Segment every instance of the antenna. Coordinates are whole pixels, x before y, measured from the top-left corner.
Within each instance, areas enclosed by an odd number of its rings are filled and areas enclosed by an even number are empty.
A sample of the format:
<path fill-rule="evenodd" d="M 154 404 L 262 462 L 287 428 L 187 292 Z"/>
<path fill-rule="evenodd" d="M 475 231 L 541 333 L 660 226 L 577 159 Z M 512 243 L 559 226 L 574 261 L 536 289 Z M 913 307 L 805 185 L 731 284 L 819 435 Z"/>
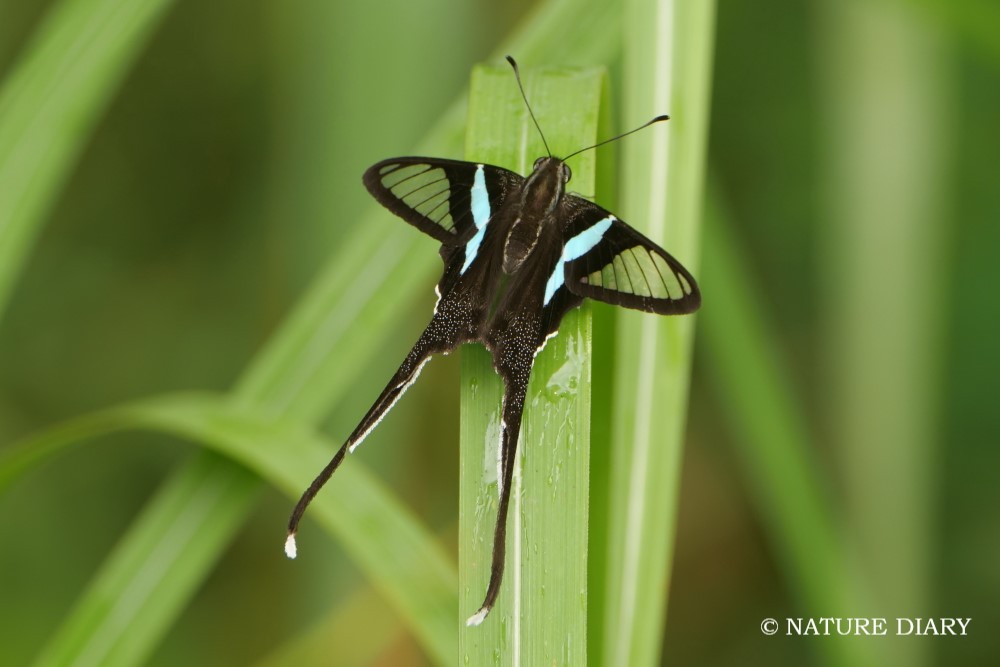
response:
<path fill-rule="evenodd" d="M 593 145 L 579 150 L 563 158 L 564 161 L 578 154 L 617 140 L 643 129 L 658 122 L 669 120 L 669 116 L 664 114 L 656 117 L 644 124 L 634 129 L 611 138 L 605 140 Z"/>
<path fill-rule="evenodd" d="M 510 55 L 506 55 L 506 59 L 513 68 L 516 80 L 524 101 L 540 135 L 549 157 L 553 157 L 543 133 L 530 105 L 527 98 L 522 84 L 518 66 L 515 60 Z"/>

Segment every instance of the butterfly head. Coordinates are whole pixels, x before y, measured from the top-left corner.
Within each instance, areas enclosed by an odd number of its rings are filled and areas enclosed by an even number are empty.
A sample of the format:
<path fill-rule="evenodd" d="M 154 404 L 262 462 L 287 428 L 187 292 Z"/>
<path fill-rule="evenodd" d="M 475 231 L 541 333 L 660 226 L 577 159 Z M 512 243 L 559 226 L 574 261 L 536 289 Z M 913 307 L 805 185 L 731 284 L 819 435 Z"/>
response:
<path fill-rule="evenodd" d="M 546 157 L 542 156 L 535 160 L 533 167 L 533 172 L 546 171 L 554 174 L 565 185 L 572 177 L 572 173 L 568 165 L 563 160 L 550 156 Z"/>
<path fill-rule="evenodd" d="M 528 210 L 536 211 L 541 214 L 552 213 L 565 191 L 565 187 L 571 177 L 571 171 L 568 165 L 561 159 L 549 156 L 545 156 L 537 159 L 534 164 L 532 173 L 528 178 L 523 193 L 523 206 Z"/>

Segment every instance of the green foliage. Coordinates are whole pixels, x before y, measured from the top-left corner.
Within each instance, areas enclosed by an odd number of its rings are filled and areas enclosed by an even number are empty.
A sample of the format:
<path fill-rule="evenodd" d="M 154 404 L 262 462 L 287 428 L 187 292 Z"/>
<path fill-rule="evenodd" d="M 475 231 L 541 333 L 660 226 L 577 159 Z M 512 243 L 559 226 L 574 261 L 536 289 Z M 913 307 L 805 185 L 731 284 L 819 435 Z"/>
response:
<path fill-rule="evenodd" d="M 104 664 L 133 664 L 166 615 L 176 614 L 188 591 L 174 586 L 176 579 L 166 576 L 155 564 L 172 561 L 193 568 L 205 562 L 204 553 L 219 549 L 219 540 L 230 536 L 209 519 L 220 516 L 220 506 L 238 517 L 244 490 L 252 487 L 249 474 L 230 465 L 223 476 L 204 456 L 189 474 L 178 476 L 149 513 L 129 545 L 120 549 L 60 637 L 39 662 L 43 664 L 73 664 L 94 661 Z M 435 541 L 389 493 L 359 466 L 351 466 L 338 476 L 338 484 L 317 499 L 310 511 L 343 545 L 402 613 L 411 620 L 427 651 L 442 663 L 452 663 L 456 639 L 455 616 L 457 582 L 454 569 Z M 13 450 L 0 465 L 0 480 L 7 480 L 41 461 L 40 452 L 50 456 L 62 448 L 80 441 L 82 435 L 93 437 L 124 429 L 153 429 L 194 440 L 232 459 L 293 498 L 301 492 L 301 480 L 309 478 L 326 463 L 332 444 L 303 429 L 295 422 L 261 418 L 258 410 L 212 396 L 180 396 L 155 399 L 87 417 L 34 437 Z M 175 552 L 184 548 L 188 557 Z"/>
<path fill-rule="evenodd" d="M 146 0 L 124 3 L 113 0 L 63 0 L 50 11 L 31 46 L 0 87 L 0 223 L 0 316 L 46 215 L 57 201 L 59 192 L 99 118 L 151 33 L 171 4 L 170 0 Z"/>
<path fill-rule="evenodd" d="M 998 373 L 992 293 L 997 281 L 996 109 L 1000 107 L 996 7 L 987 0 L 848 1 L 721 6 L 715 40 L 714 2 L 550 0 L 541 4 L 389 0 L 379 5 L 301 0 L 285 3 L 58 0 L 0 5 L 0 548 L 4 663 L 52 665 L 293 664 L 501 663 L 626 664 L 728 664 L 750 652 L 767 664 L 993 664 L 1000 644 L 990 632 L 932 645 L 834 637 L 806 643 L 759 635 L 763 617 L 972 615 L 975 627 L 995 626 L 995 379 Z M 428 315 L 438 262 L 434 245 L 369 201 L 356 176 L 374 160 L 397 153 L 461 156 L 467 116 L 469 155 L 526 170 L 535 147 L 507 69 L 478 69 L 471 101 L 463 90 L 472 62 L 497 62 L 507 52 L 523 63 L 548 136 L 562 152 L 669 111 L 671 122 L 590 155 L 574 167 L 574 185 L 659 241 L 701 279 L 705 306 L 698 318 L 656 318 L 594 306 L 574 314 L 537 362 L 532 409 L 521 444 L 527 467 L 520 503 L 520 583 L 510 562 L 500 605 L 485 627 L 463 628 L 485 589 L 496 489 L 482 480 L 498 383 L 481 349 L 463 350 L 460 455 L 455 362 L 437 361 L 310 509 L 295 564 L 280 554 L 286 511 L 381 386 Z M 552 376 L 574 359 L 575 390 L 549 398 Z M 709 118 L 714 189 L 701 213 Z"/>
<path fill-rule="evenodd" d="M 672 557 L 686 419 L 694 317 L 656 318 L 628 312 L 618 315 L 615 367 L 615 389 L 610 466 L 605 617 L 602 630 L 595 630 L 593 642 L 605 665 L 654 665 L 659 657 L 666 609 L 669 565 Z M 624 113 L 630 125 L 669 108 L 673 120 L 651 129 L 644 141 L 631 141 L 624 149 L 620 214 L 697 274 L 703 169 L 706 143 L 714 13 L 714 3 L 662 3 L 638 1 L 626 4 L 626 24 L 631 37 L 624 50 Z"/>

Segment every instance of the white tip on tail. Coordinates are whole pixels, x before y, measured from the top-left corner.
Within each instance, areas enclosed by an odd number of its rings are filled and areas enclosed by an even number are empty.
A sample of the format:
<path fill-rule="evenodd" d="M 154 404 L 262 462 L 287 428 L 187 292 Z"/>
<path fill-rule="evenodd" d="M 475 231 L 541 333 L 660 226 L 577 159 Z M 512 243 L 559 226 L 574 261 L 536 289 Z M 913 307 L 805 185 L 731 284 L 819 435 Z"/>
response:
<path fill-rule="evenodd" d="M 484 621 L 490 610 L 484 606 L 475 614 L 467 619 L 466 624 L 467 627 L 471 627 L 478 626 Z"/>
<path fill-rule="evenodd" d="M 289 534 L 286 540 L 284 547 L 285 552 L 286 556 L 290 559 L 295 559 L 297 555 L 297 548 L 295 536 L 294 534 Z"/>

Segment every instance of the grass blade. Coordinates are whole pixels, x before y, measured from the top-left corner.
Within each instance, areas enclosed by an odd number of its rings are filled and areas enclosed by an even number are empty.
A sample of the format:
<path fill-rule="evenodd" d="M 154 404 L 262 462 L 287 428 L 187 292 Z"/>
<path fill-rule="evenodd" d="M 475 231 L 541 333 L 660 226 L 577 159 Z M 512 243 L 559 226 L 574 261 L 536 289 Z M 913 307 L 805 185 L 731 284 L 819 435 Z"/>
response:
<path fill-rule="evenodd" d="M 790 589 L 805 610 L 801 615 L 851 616 L 852 610 L 864 606 L 859 581 L 850 567 L 835 520 L 829 482 L 814 455 L 813 441 L 778 351 L 772 342 L 778 337 L 766 327 L 766 307 L 758 296 L 764 291 L 753 287 L 752 271 L 732 240 L 724 209 L 715 204 L 706 216 L 703 288 L 714 295 L 701 314 L 701 333 L 710 375 L 736 433 L 735 438 L 756 503 L 789 580 Z M 830 664 L 849 665 L 877 664 L 864 644 L 856 642 L 830 642 L 822 646 Z"/>
<path fill-rule="evenodd" d="M 868 576 L 872 614 L 890 617 L 903 609 L 916 616 L 933 613 L 930 586 L 933 564 L 935 490 L 939 487 L 936 437 L 944 360 L 942 314 L 948 306 L 944 279 L 951 220 L 943 213 L 947 186 L 953 177 L 948 154 L 954 130 L 949 118 L 950 82 L 945 32 L 908 4 L 826 2 L 824 6 L 823 75 L 828 134 L 825 176 L 827 217 L 823 250 L 826 364 L 830 383 L 827 418 L 843 472 L 846 525 Z M 880 643 L 888 659 L 911 665 L 928 664 L 926 653 L 902 637 Z"/>
<path fill-rule="evenodd" d="M 668 589 L 689 378 L 694 321 L 693 317 L 663 318 L 624 311 L 618 315 L 617 368 L 609 517 L 607 611 L 603 635 L 598 638 L 605 665 L 651 665 L 658 664 Z M 645 137 L 624 144 L 622 216 L 665 248 L 697 274 L 698 236 L 701 215 L 702 179 L 707 128 L 714 11 L 713 2 L 686 3 L 667 0 L 638 0 L 627 4 L 625 64 L 625 126 L 634 126 L 658 113 L 670 112 L 671 122 L 651 128 Z"/>
<path fill-rule="evenodd" d="M 506 571 L 499 602 L 482 626 L 460 630 L 460 654 L 465 664 L 492 665 L 586 664 L 587 624 L 587 513 L 589 478 L 590 374 L 591 323 L 587 307 L 567 315 L 558 334 L 535 360 L 518 449 L 508 525 Z M 496 480 L 502 386 L 483 347 L 466 346 L 462 351 L 462 396 L 460 516 L 460 609 L 463 619 L 479 608 L 488 583 L 498 497 Z M 535 158 L 546 153 L 517 89 L 510 67 L 482 67 L 474 70 L 470 98 L 470 116 L 466 158 L 491 163 L 526 173 Z M 602 70 L 527 70 L 523 73 L 527 95 L 556 155 L 595 143 L 604 77 Z M 594 192 L 594 152 L 586 152 L 572 162 L 574 190 Z"/>
<path fill-rule="evenodd" d="M 229 465 L 227 478 L 219 475 L 206 456 L 197 461 L 195 473 L 173 478 L 174 493 L 162 493 L 147 514 L 148 518 L 117 553 L 87 595 L 96 602 L 85 606 L 38 660 L 41 665 L 131 665 L 144 653 L 147 634 L 156 632 L 163 619 L 176 613 L 190 591 L 175 588 L 173 580 L 163 576 L 169 567 L 205 561 L 205 555 L 187 560 L 178 553 L 181 549 L 210 553 L 224 545 L 230 534 L 221 534 L 206 520 L 218 515 L 218 500 L 233 498 L 221 504 L 237 515 L 243 511 L 243 494 L 255 488 L 254 478 L 243 466 L 293 498 L 300 494 L 301 481 L 325 464 L 334 445 L 289 421 L 261 417 L 257 409 L 211 395 L 178 395 L 149 400 L 89 416 L 45 432 L 15 446 L 0 461 L 0 483 L 5 482 L 80 439 L 126 429 L 152 429 L 190 439 L 238 461 L 239 466 Z M 425 531 L 407 510 L 360 466 L 347 466 L 338 476 L 338 481 L 316 499 L 311 512 L 344 546 L 384 596 L 394 604 L 437 664 L 454 664 L 456 637 L 456 577 L 454 568 L 433 535 Z M 187 525 L 175 521 L 177 514 L 189 518 Z M 166 505 L 168 499 L 182 507 Z M 132 619 L 143 606 L 144 613 Z"/>
<path fill-rule="evenodd" d="M 243 515 L 259 484 L 255 475 L 237 466 L 223 464 L 219 456 L 207 454 L 196 459 L 188 468 L 188 474 L 173 477 L 144 512 L 144 521 L 119 544 L 90 585 L 87 595 L 54 639 L 49 641 L 35 662 L 37 666 L 111 667 L 141 663 L 147 659 L 151 638 L 159 635 L 161 626 L 182 610 L 198 582 L 193 577 L 164 577 L 170 568 L 196 568 L 229 543 L 239 526 L 238 518 Z"/>
<path fill-rule="evenodd" d="M 52 7 L 29 48 L 0 88 L 0 210 L 0 318 L 47 212 L 54 206 L 59 191 L 76 162 L 100 116 L 163 15 L 172 4 L 171 0 L 63 0 Z"/>

